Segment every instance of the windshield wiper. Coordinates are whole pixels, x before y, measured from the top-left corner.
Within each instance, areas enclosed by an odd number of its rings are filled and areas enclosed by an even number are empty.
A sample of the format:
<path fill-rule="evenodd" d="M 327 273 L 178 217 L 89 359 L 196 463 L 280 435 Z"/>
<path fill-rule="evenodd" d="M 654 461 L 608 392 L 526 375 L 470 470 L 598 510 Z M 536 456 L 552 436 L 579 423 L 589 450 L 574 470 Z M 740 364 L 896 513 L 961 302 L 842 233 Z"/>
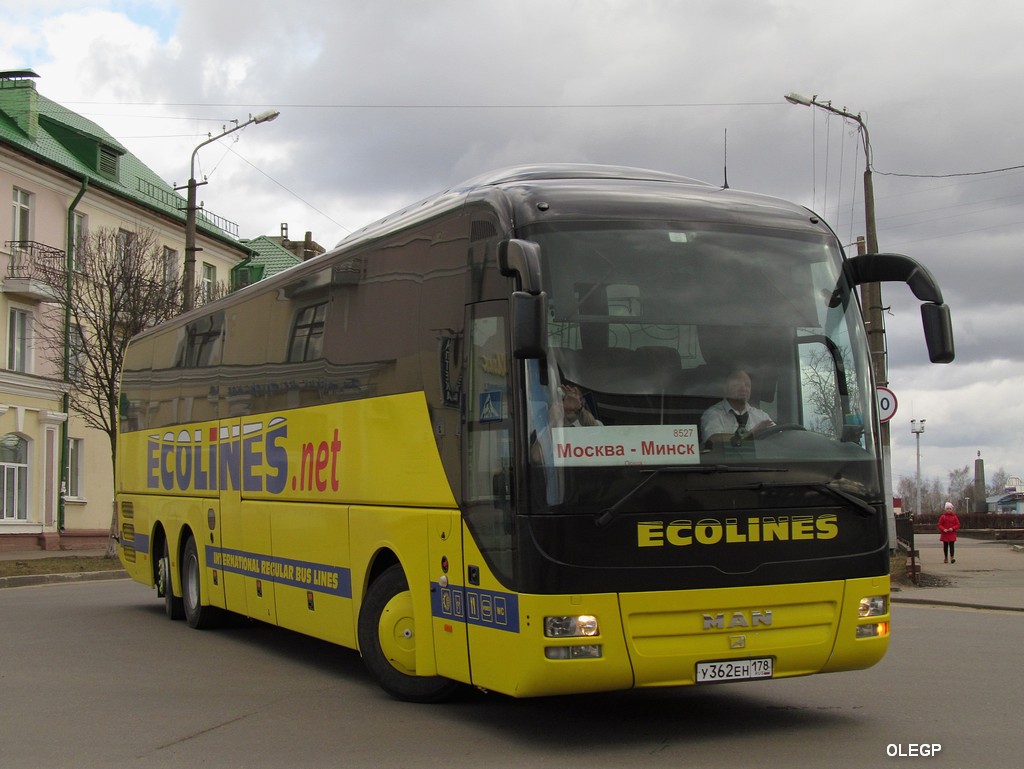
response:
<path fill-rule="evenodd" d="M 659 475 L 663 473 L 704 474 L 730 473 L 739 472 L 745 473 L 754 472 L 787 472 L 786 468 L 768 467 L 738 466 L 719 464 L 712 465 L 672 465 L 639 471 L 647 476 L 635 485 L 612 505 L 599 512 L 595 517 L 595 526 L 600 528 L 609 524 L 616 516 L 625 503 Z"/>
<path fill-rule="evenodd" d="M 852 494 L 840 488 L 832 482 L 790 482 L 788 483 L 763 483 L 753 484 L 746 488 L 757 490 L 788 488 L 805 488 L 825 493 L 846 502 L 855 512 L 864 517 L 877 515 L 877 509 L 863 499 Z"/>

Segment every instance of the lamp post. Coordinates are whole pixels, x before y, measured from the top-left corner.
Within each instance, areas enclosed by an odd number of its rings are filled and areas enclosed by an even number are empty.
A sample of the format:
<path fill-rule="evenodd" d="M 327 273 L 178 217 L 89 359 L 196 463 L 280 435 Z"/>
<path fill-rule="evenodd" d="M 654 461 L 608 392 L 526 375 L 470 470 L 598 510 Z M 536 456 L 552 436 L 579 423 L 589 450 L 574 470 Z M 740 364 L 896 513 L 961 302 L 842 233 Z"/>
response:
<path fill-rule="evenodd" d="M 911 432 L 916 436 L 916 459 L 917 463 L 916 472 L 916 499 L 915 514 L 920 515 L 921 511 L 921 480 L 920 457 L 920 435 L 924 432 L 926 419 L 911 419 Z"/>
<path fill-rule="evenodd" d="M 874 254 L 879 252 L 875 219 L 872 168 L 872 153 L 868 129 L 860 114 L 855 114 L 832 106 L 831 102 L 819 102 L 816 97 L 808 98 L 795 93 L 789 93 L 784 98 L 791 104 L 816 107 L 850 120 L 857 124 L 861 135 L 865 154 L 865 169 L 863 177 L 865 213 L 865 232 L 867 252 Z M 883 386 L 888 384 L 885 355 L 884 322 L 882 312 L 880 287 L 877 282 L 862 286 L 862 298 L 867 314 L 869 345 L 871 351 L 876 383 Z"/>
<path fill-rule="evenodd" d="M 196 245 L 197 209 L 197 182 L 195 178 L 195 162 L 198 151 L 203 147 L 251 124 L 257 124 L 272 121 L 281 114 L 275 110 L 267 110 L 214 136 L 200 143 L 192 152 L 190 163 L 190 175 L 187 186 L 187 197 L 185 243 L 183 307 L 184 311 L 193 309 L 194 303 L 196 251 L 200 250 Z"/>
<path fill-rule="evenodd" d="M 865 219 L 865 233 L 867 253 L 875 254 L 879 253 L 875 216 L 872 171 L 872 150 L 867 126 L 861 116 L 835 107 L 829 102 L 818 101 L 816 96 L 810 98 L 790 92 L 783 97 L 792 104 L 819 108 L 857 123 L 862 140 L 865 154 L 865 170 L 863 176 Z M 884 317 L 882 306 L 881 286 L 878 282 L 862 284 L 861 289 L 861 299 L 864 311 L 869 350 L 872 362 L 872 368 L 876 385 L 888 386 Z M 890 426 L 888 422 L 883 422 L 880 427 L 880 436 L 882 449 L 884 481 L 887 500 L 891 498 L 892 481 L 891 476 Z M 889 518 L 892 526 L 892 510 L 889 506 Z"/>

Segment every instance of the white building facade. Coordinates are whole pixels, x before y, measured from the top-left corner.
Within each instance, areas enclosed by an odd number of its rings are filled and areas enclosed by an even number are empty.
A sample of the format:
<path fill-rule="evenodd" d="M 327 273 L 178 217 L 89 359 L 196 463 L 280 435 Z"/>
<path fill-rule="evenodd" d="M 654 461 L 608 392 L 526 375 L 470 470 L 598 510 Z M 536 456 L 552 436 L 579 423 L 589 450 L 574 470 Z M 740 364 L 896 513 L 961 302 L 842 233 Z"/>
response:
<path fill-rule="evenodd" d="M 63 312 L 48 284 L 55 270 L 74 269 L 74 245 L 91 232 L 108 229 L 130 237 L 140 232 L 154 232 L 166 269 L 181 272 L 184 260 L 186 200 L 158 177 L 101 127 L 37 93 L 34 72 L 0 72 L 0 196 L 10 200 L 9 215 L 0 217 L 0 327 L 3 331 L 3 358 L 0 362 L 0 550 L 75 548 L 105 541 L 109 535 L 113 501 L 113 474 L 109 438 L 104 432 L 88 427 L 80 415 L 68 410 L 62 369 L 39 345 L 43 330 L 63 322 Z M 196 275 L 205 283 L 228 283 L 231 270 L 252 252 L 220 229 L 200 220 L 197 235 Z"/>

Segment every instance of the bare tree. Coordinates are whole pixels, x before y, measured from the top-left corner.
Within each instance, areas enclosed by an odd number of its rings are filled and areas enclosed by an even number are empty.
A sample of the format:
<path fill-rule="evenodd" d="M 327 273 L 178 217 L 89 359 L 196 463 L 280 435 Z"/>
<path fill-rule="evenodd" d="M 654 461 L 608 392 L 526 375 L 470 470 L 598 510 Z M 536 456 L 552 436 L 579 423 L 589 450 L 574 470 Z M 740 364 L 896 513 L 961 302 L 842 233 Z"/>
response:
<path fill-rule="evenodd" d="M 903 499 L 903 509 L 918 514 L 926 514 L 941 510 L 946 497 L 939 479 L 922 477 L 920 489 L 921 510 L 914 510 L 917 499 L 917 487 L 916 478 L 907 476 L 900 476 L 897 486 L 897 494 Z"/>
<path fill-rule="evenodd" d="M 159 322 L 180 314 L 182 307 L 181 279 L 174 270 L 168 270 L 154 231 L 145 229 L 133 231 L 102 229 L 84 238 L 77 248 L 74 271 L 69 275 L 55 272 L 47 277 L 58 301 L 53 313 L 67 313 L 67 326 L 59 316 L 46 325 L 42 337 L 48 356 L 58 369 L 66 371 L 69 405 L 91 427 L 105 432 L 109 438 L 112 463 L 116 458 L 116 441 L 119 413 L 119 382 L 126 346 L 132 336 Z"/>
<path fill-rule="evenodd" d="M 1003 494 L 1008 482 L 1009 476 L 1005 469 L 1000 467 L 992 474 L 989 481 L 986 485 L 986 492 L 988 496 L 994 496 L 999 494 Z"/>
<path fill-rule="evenodd" d="M 845 349 L 833 353 L 823 345 L 812 348 L 803 361 L 802 374 L 805 403 L 809 410 L 810 428 L 817 432 L 839 438 L 843 433 L 845 418 L 844 407 L 854 413 L 861 412 L 862 407 L 860 394 L 856 387 L 847 393 L 847 401 L 844 405 L 844 393 L 851 384 L 845 373 L 851 369 L 849 351 Z"/>
<path fill-rule="evenodd" d="M 951 502 L 958 511 L 960 508 L 960 502 L 973 495 L 973 474 L 968 465 L 948 472 L 947 501 Z M 965 502 L 964 512 L 970 512 L 967 508 Z"/>

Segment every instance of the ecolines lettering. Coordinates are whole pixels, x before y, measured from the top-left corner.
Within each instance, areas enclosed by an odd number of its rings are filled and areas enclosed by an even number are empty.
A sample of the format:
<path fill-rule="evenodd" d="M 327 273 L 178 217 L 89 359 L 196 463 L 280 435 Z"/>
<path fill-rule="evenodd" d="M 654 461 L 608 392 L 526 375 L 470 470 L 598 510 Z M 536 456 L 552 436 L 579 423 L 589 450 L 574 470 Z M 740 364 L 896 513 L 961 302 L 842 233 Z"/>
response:
<path fill-rule="evenodd" d="M 696 522 L 689 520 L 642 522 L 637 523 L 637 547 L 661 547 L 665 546 L 686 547 L 694 544 L 705 545 L 770 542 L 775 541 L 824 540 L 834 539 L 839 532 L 837 515 L 827 514 L 818 516 L 802 515 L 770 517 L 749 517 L 744 520 L 730 518 L 723 521 L 715 519 L 702 519 Z"/>
<path fill-rule="evenodd" d="M 210 427 L 204 438 L 203 430 L 171 432 L 158 436 L 151 436 L 147 442 L 146 475 L 147 488 L 168 491 L 206 491 L 239 490 L 243 492 L 281 494 L 286 488 L 290 477 L 293 490 L 298 486 L 303 490 L 338 491 L 340 486 L 338 457 L 341 449 L 339 431 L 335 428 L 331 441 L 303 444 L 300 452 L 302 469 L 299 478 L 289 473 L 289 455 L 285 442 L 288 436 L 288 424 L 284 418 L 277 417 L 265 427 L 263 422 L 245 423 L 241 427 L 225 428 Z"/>

